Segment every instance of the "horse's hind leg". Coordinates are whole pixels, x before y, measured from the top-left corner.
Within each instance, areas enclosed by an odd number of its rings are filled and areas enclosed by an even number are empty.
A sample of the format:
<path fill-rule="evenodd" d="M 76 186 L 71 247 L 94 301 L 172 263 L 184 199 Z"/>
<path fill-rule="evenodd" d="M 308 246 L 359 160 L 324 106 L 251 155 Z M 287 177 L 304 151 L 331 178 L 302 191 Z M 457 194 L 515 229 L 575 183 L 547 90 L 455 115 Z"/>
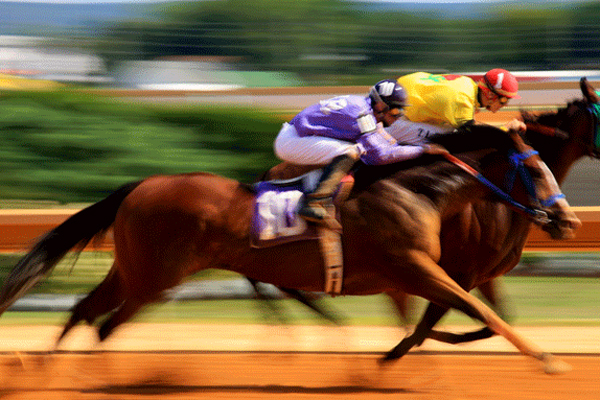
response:
<path fill-rule="evenodd" d="M 114 264 L 113 266 L 103 281 L 91 292 L 84 299 L 77 303 L 68 322 L 66 323 L 64 328 L 56 343 L 56 347 L 70 330 L 81 321 L 85 320 L 90 326 L 99 316 L 103 315 L 119 306 L 124 301 L 124 296 L 122 284 Z"/>

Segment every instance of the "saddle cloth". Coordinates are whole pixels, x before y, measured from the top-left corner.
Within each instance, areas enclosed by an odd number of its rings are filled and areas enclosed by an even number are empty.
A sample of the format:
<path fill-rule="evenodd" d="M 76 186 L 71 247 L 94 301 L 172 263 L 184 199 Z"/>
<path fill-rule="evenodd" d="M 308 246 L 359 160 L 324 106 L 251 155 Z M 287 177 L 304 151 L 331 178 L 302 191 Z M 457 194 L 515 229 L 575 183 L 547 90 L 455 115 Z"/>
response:
<path fill-rule="evenodd" d="M 318 239 L 317 228 L 297 215 L 303 193 L 315 187 L 321 174 L 321 170 L 316 170 L 297 178 L 286 180 L 279 180 L 260 182 L 255 185 L 256 194 L 254 204 L 254 210 L 252 219 L 251 240 L 252 247 L 263 248 L 293 241 Z"/>
<path fill-rule="evenodd" d="M 296 179 L 260 182 L 255 185 L 256 192 L 251 231 L 251 246 L 255 248 L 263 248 L 301 240 L 318 240 L 323 255 L 325 280 L 325 292 L 333 296 L 341 294 L 343 279 L 343 262 L 341 238 L 341 225 L 335 221 L 339 226 L 339 230 L 307 223 L 297 214 L 302 196 L 308 190 L 312 190 L 317 184 L 323 170 L 315 170 Z M 333 204 L 326 205 L 330 215 L 337 215 L 336 206 L 342 203 L 347 197 L 354 181 L 350 176 L 342 181 L 334 200 Z"/>

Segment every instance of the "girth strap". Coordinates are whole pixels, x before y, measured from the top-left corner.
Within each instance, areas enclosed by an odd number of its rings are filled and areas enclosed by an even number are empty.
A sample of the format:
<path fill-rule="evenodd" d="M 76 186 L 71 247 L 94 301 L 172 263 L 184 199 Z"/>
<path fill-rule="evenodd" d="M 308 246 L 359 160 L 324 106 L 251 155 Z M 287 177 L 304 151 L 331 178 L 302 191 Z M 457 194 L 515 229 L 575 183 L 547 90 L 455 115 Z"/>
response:
<path fill-rule="evenodd" d="M 326 226 L 318 226 L 317 228 L 320 246 L 323 257 L 325 269 L 325 292 L 332 296 L 341 294 L 343 279 L 343 258 L 341 238 L 341 231 L 337 229 L 332 229 Z M 329 215 L 335 215 L 335 206 L 329 203 L 327 211 Z"/>

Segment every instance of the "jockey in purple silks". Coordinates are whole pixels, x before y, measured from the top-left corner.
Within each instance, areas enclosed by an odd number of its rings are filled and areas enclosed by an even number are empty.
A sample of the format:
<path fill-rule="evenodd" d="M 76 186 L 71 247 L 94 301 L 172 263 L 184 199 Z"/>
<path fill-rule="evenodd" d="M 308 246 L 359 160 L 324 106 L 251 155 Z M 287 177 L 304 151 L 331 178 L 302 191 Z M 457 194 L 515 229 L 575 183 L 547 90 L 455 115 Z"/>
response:
<path fill-rule="evenodd" d="M 368 96 L 348 95 L 331 98 L 308 107 L 296 115 L 289 123 L 285 123 L 276 138 L 274 146 L 276 155 L 282 160 L 301 165 L 322 165 L 326 166 L 319 182 L 314 190 L 306 194 L 302 202 L 299 215 L 309 221 L 320 222 L 329 217 L 323 203 L 330 201 L 339 183 L 359 159 L 370 165 L 381 165 L 415 158 L 423 154 L 440 154 L 446 151 L 442 148 L 432 144 L 412 145 L 400 145 L 383 129 L 396 121 L 402 115 L 402 110 L 406 105 L 406 93 L 403 87 L 394 80 L 382 80 L 372 87 Z"/>

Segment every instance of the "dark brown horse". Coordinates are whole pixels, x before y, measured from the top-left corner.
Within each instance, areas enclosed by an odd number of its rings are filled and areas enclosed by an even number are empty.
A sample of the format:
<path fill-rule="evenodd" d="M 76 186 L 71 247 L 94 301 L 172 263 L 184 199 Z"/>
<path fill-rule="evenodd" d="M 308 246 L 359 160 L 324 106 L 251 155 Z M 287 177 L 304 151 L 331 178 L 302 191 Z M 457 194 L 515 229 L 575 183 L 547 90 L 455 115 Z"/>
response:
<path fill-rule="evenodd" d="M 498 282 L 493 278 L 500 276 L 513 269 L 520 259 L 531 225 L 530 221 L 499 202 L 478 202 L 466 205 L 463 211 L 443 221 L 440 235 L 442 252 L 440 264 L 464 289 L 469 290 L 478 287 L 486 299 L 498 310 L 504 304 L 499 296 Z M 598 118 L 600 99 L 593 88 L 585 78 L 579 82 L 583 98 L 572 102 L 557 111 L 535 115 L 523 112 L 522 116 L 528 127 L 525 137 L 539 152 L 542 159 L 554 174 L 559 184 L 565 180 L 572 166 L 579 160 L 587 156 L 599 159 L 600 149 Z M 486 327 L 478 331 L 461 334 L 433 331 L 429 334 L 430 338 L 449 343 L 459 343 L 492 337 L 495 333 Z M 282 164 L 269 171 L 266 176 L 285 179 L 314 168 Z M 401 291 L 387 292 L 393 301 L 402 317 L 406 319 L 411 311 L 409 307 L 409 295 Z M 436 305 L 431 305 L 430 314 L 435 312 L 435 318 L 440 318 L 447 311 Z M 328 314 L 324 317 L 330 319 Z"/>
<path fill-rule="evenodd" d="M 100 316 L 111 313 L 99 328 L 99 339 L 104 340 L 118 326 L 127 321 L 144 306 L 162 298 L 164 291 L 178 284 L 192 273 L 209 268 L 229 269 L 256 280 L 281 287 L 310 291 L 321 291 L 324 286 L 323 262 L 318 243 L 311 241 L 295 242 L 258 250 L 249 246 L 254 194 L 252 188 L 233 180 L 205 173 L 156 176 L 124 186 L 103 200 L 75 214 L 44 237 L 16 264 L 0 291 L 0 312 L 4 312 L 19 296 L 48 273 L 67 252 L 113 226 L 115 249 L 114 264 L 104 281 L 76 306 L 60 337 L 58 343 L 80 320 L 91 324 Z M 361 168 L 357 173 L 354 193 L 341 209 L 345 273 L 343 294 L 363 295 L 400 291 L 425 298 L 445 309 L 454 308 L 482 322 L 493 331 L 503 336 L 524 353 L 544 362 L 547 372 L 558 372 L 564 369 L 562 363 L 527 341 L 488 307 L 467 292 L 438 263 L 441 257 L 440 232 L 442 222 L 462 211 L 466 204 L 495 195 L 477 179 L 451 163 L 436 156 L 428 156 L 400 165 Z M 523 175 L 519 174 L 510 192 L 516 201 L 529 207 L 554 196 L 560 191 L 554 178 L 518 134 L 508 134 L 496 128 L 484 128 L 441 137 L 439 143 L 479 169 L 490 182 L 503 187 L 507 173 L 513 170 L 514 154 L 528 154 L 519 164 L 535 184 L 534 196 L 530 195 Z M 551 218 L 549 226 L 556 237 L 572 237 L 580 223 L 563 197 L 542 207 Z M 429 330 L 418 329 L 402 342 L 392 356 L 422 342 Z"/>

